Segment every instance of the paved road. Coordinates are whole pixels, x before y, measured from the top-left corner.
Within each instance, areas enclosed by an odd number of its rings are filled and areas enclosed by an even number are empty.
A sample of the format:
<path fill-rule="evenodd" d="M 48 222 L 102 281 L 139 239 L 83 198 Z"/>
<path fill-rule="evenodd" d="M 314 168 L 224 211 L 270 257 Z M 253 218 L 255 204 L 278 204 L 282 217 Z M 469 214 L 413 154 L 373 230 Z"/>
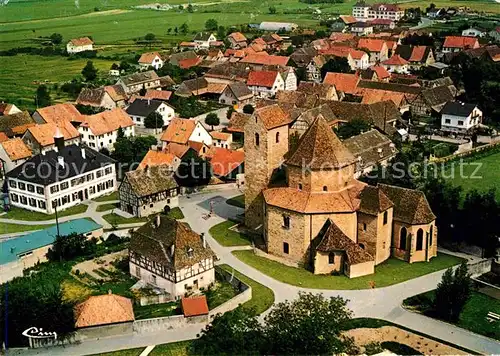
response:
<path fill-rule="evenodd" d="M 237 259 L 230 253 L 235 248 L 225 248 L 218 244 L 208 233 L 210 227 L 228 218 L 234 218 L 244 210 L 224 203 L 227 198 L 241 194 L 238 190 L 234 189 L 225 190 L 195 195 L 188 197 L 181 197 L 180 202 L 185 219 L 195 231 L 206 234 L 208 243 L 220 258 L 219 263 L 226 263 L 232 266 L 249 277 L 274 290 L 276 302 L 296 298 L 299 291 L 309 291 L 322 294 L 326 296 L 341 296 L 350 300 L 348 305 L 353 311 L 356 317 L 368 317 L 384 319 L 407 327 L 420 332 L 434 336 L 454 344 L 486 354 L 496 354 L 500 349 L 500 343 L 488 338 L 472 333 L 449 324 L 407 311 L 401 307 L 402 300 L 410 296 L 434 289 L 440 280 L 444 271 L 432 273 L 406 282 L 387 287 L 368 290 L 321 290 L 300 288 L 279 282 L 265 275 Z M 44 351 L 29 350 L 23 354 L 58 355 L 83 355 L 135 347 L 139 347 L 170 342 L 176 340 L 185 340 L 195 338 L 202 326 L 196 325 L 191 327 L 159 332 L 151 334 L 138 334 L 88 341 L 78 345 L 70 345 L 65 348 L 54 348 Z M 214 201 L 214 211 L 217 215 L 206 220 L 201 217 L 210 210 L 210 201 Z"/>

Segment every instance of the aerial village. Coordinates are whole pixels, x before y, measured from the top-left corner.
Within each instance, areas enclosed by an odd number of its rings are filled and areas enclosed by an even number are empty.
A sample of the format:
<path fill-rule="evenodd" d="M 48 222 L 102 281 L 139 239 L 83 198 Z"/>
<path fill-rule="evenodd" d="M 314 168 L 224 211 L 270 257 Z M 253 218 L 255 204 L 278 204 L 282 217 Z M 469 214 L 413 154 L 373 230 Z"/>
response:
<path fill-rule="evenodd" d="M 500 27 L 488 32 L 472 27 L 442 37 L 403 25 L 411 14 L 393 3 L 367 4 L 361 1 L 353 5 L 352 12 L 329 22 L 329 31 L 315 31 L 289 22 L 262 22 L 244 31 L 239 27 L 219 38 L 220 31 L 201 31 L 171 51 L 144 51 L 133 64 L 112 66 L 105 85 L 81 86 L 75 100 L 39 105 L 32 113 L 6 101 L 0 104 L 0 180 L 2 187 L 0 222 L 0 278 L 3 294 L 8 286 L 9 299 L 2 299 L 3 324 L 9 331 L 2 340 L 4 349 L 14 348 L 29 353 L 85 355 L 138 349 L 137 355 L 174 354 L 171 344 L 195 354 L 406 354 L 495 354 L 500 350 L 500 241 L 498 192 L 488 190 L 499 186 L 499 179 L 472 181 L 472 194 L 455 186 L 459 180 L 473 177 L 475 160 L 491 157 L 497 166 L 483 166 L 484 174 L 498 172 L 500 72 Z M 99 51 L 91 37 L 80 37 L 67 41 L 66 54 L 76 56 Z M 454 13 L 433 6 L 424 15 L 435 20 Z M 462 163 L 470 177 L 440 177 Z M 58 291 L 41 297 L 30 289 L 36 285 Z M 300 332 L 317 312 L 312 332 Z M 279 325 L 297 319 L 288 335 Z M 316 342 L 324 328 L 328 330 L 324 345 Z M 90 59 L 86 74 L 95 70 Z M 300 309 L 312 310 L 306 317 Z M 238 321 L 248 329 L 239 330 Z"/>

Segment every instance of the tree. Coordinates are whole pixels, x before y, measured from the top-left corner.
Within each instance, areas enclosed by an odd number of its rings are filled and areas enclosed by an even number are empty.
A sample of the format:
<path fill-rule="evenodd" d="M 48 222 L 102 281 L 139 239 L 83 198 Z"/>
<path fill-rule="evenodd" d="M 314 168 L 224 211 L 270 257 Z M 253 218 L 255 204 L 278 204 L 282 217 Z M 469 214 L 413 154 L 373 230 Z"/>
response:
<path fill-rule="evenodd" d="M 177 35 L 179 31 L 177 26 L 176 28 L 175 26 L 174 31 L 174 33 Z"/>
<path fill-rule="evenodd" d="M 218 125 L 221 123 L 217 114 L 212 112 L 213 113 L 208 113 L 205 118 L 205 122 L 206 124 L 211 126 L 213 131 L 213 127 Z"/>
<path fill-rule="evenodd" d="M 235 110 L 232 106 L 228 108 L 226 115 L 227 120 L 230 120 L 232 116 L 232 113 L 236 111 Z"/>
<path fill-rule="evenodd" d="M 212 19 L 208 19 L 205 23 L 205 29 L 208 31 L 214 31 L 218 29 L 218 23 L 215 19 L 211 18 Z"/>
<path fill-rule="evenodd" d="M 177 181 L 180 186 L 191 187 L 202 186 L 206 185 L 210 182 L 211 176 L 211 168 L 210 163 L 206 160 L 198 156 L 194 151 L 190 150 L 183 158 L 176 172 L 175 176 Z"/>
<path fill-rule="evenodd" d="M 367 131 L 371 129 L 370 123 L 366 120 L 360 118 L 356 118 L 342 125 L 336 130 L 336 134 L 342 139 L 346 139 L 359 134 Z"/>
<path fill-rule="evenodd" d="M 217 31 L 217 37 L 220 39 L 225 39 L 226 35 L 226 28 L 223 26 L 218 26 Z M 230 46 L 225 46 L 228 47 Z"/>
<path fill-rule="evenodd" d="M 87 240 L 86 236 L 75 233 L 65 236 L 58 235 L 55 240 L 52 246 L 47 253 L 47 258 L 51 261 L 68 261 L 73 259 L 77 257 L 89 255 L 94 252 L 96 246 L 95 241 L 91 240 Z"/>
<path fill-rule="evenodd" d="M 113 70 L 119 70 L 120 68 L 120 66 L 116 63 L 114 63 L 112 64 L 110 69 Z"/>
<path fill-rule="evenodd" d="M 351 73 L 351 68 L 346 58 L 345 58 L 334 56 L 334 57 L 330 59 L 325 63 L 321 69 L 321 73 L 323 80 L 326 75 L 326 73 L 330 72 L 345 73 Z"/>
<path fill-rule="evenodd" d="M 415 34 L 410 34 L 402 39 L 402 44 L 407 45 L 415 45 L 430 46 L 434 47 L 434 41 L 433 37 L 428 35 L 429 34 L 423 34 L 413 33 Z"/>
<path fill-rule="evenodd" d="M 51 41 L 54 45 L 58 45 L 62 43 L 63 37 L 61 34 L 57 33 L 54 33 L 50 35 L 50 39 Z"/>
<path fill-rule="evenodd" d="M 145 35 L 144 39 L 149 42 L 155 41 L 156 37 L 155 34 L 151 33 L 149 33 Z"/>
<path fill-rule="evenodd" d="M 454 322 L 458 321 L 461 313 L 465 305 L 470 297 L 472 284 L 469 276 L 466 260 L 453 272 L 453 268 L 450 267 L 444 274 L 441 281 L 438 285 L 435 294 L 433 310 L 436 315 L 445 320 Z"/>
<path fill-rule="evenodd" d="M 172 28 L 168 28 L 167 30 L 167 34 L 170 34 L 172 32 Z"/>
<path fill-rule="evenodd" d="M 120 126 L 117 131 L 117 139 L 123 138 L 125 137 L 123 128 Z"/>
<path fill-rule="evenodd" d="M 192 5 L 193 4 L 188 4 L 187 9 L 189 13 L 193 13 L 194 9 Z M 181 4 L 180 6 L 182 6 Z"/>
<path fill-rule="evenodd" d="M 243 113 L 247 114 L 251 114 L 253 113 L 255 109 L 254 108 L 251 104 L 246 104 L 243 108 Z"/>
<path fill-rule="evenodd" d="M 35 96 L 35 104 L 37 108 L 39 107 L 43 107 L 51 105 L 51 99 L 49 90 L 46 85 L 41 84 L 43 85 L 38 86 Z"/>
<path fill-rule="evenodd" d="M 269 14 L 276 14 L 277 10 L 275 6 L 270 6 L 268 10 L 269 10 Z"/>
<path fill-rule="evenodd" d="M 347 307 L 347 300 L 340 297 L 331 297 L 327 299 L 320 294 L 299 292 L 299 299 L 278 303 L 265 318 L 265 331 L 269 349 L 264 353 L 269 354 L 336 354 L 345 353 L 350 354 L 354 345 L 352 340 L 341 335 L 343 325 L 352 318 L 352 313 Z"/>
<path fill-rule="evenodd" d="M 188 33 L 189 31 L 189 27 L 187 23 L 183 23 L 180 27 L 180 32 L 184 34 Z"/>
<path fill-rule="evenodd" d="M 129 70 L 131 66 L 129 62 L 123 60 L 121 61 L 120 62 L 119 67 L 121 71 L 125 71 Z"/>
<path fill-rule="evenodd" d="M 85 67 L 83 68 L 81 73 L 87 82 L 90 82 L 96 79 L 97 77 L 98 70 L 94 66 L 92 61 L 87 61 L 87 63 Z"/>
<path fill-rule="evenodd" d="M 146 128 L 152 128 L 156 129 L 161 128 L 164 126 L 164 121 L 162 115 L 155 111 L 154 111 L 148 115 L 145 119 L 144 124 Z"/>

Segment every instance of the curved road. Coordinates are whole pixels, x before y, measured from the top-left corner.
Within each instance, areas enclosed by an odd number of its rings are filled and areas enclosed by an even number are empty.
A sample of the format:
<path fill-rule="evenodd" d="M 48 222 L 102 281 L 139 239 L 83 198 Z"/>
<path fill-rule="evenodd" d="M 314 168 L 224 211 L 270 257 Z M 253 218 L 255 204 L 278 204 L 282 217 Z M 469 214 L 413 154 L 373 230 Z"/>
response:
<path fill-rule="evenodd" d="M 218 244 L 208 233 L 210 227 L 229 218 L 233 218 L 242 213 L 243 209 L 226 204 L 225 199 L 242 193 L 236 189 L 227 189 L 221 191 L 182 197 L 179 204 L 185 216 L 185 220 L 197 233 L 205 233 L 208 243 L 220 259 L 220 263 L 227 263 L 242 273 L 273 290 L 276 302 L 295 298 L 299 291 L 306 291 L 320 293 L 326 296 L 341 296 L 349 300 L 348 305 L 357 317 L 367 317 L 383 319 L 484 354 L 498 354 L 500 347 L 500 343 L 494 340 L 428 317 L 407 311 L 400 306 L 404 298 L 434 289 L 440 280 L 444 271 L 437 272 L 388 287 L 364 290 L 329 290 L 309 289 L 292 286 L 278 281 L 245 264 L 232 255 L 231 251 L 239 248 L 224 247 Z M 62 355 L 83 355 L 158 344 L 195 338 L 201 329 L 201 325 L 194 325 L 186 328 L 157 332 L 149 334 L 133 334 L 88 341 L 78 344 L 44 350 L 29 350 L 15 354 Z M 215 216 L 205 220 L 201 217 L 210 210 L 210 200 L 215 201 L 214 208 Z"/>

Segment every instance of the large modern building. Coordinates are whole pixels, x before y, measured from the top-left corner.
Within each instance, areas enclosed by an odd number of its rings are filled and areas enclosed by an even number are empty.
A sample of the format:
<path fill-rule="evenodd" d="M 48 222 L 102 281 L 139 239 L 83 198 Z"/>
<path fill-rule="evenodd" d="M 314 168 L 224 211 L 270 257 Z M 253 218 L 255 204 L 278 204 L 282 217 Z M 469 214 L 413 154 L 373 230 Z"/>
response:
<path fill-rule="evenodd" d="M 359 1 L 353 6 L 352 15 L 359 21 L 371 21 L 377 19 L 386 19 L 394 21 L 399 21 L 404 15 L 404 10 L 397 5 L 393 4 L 380 3 L 371 5 L 366 3 L 363 1 Z"/>
<path fill-rule="evenodd" d="M 130 274 L 154 287 L 162 289 L 174 298 L 182 298 L 186 293 L 196 291 L 202 288 L 208 288 L 215 280 L 214 264 L 216 256 L 207 244 L 205 238 L 192 231 L 185 223 L 163 216 L 157 215 L 156 218 L 143 225 L 132 234 L 129 248 L 130 266 Z"/>
<path fill-rule="evenodd" d="M 108 157 L 87 147 L 75 145 L 64 146 L 64 139 L 60 137 L 54 137 L 56 148 L 52 150 L 34 156 L 10 171 L 6 175 L 10 201 L 11 205 L 28 210 L 49 214 L 54 213 L 56 208 L 60 211 L 79 204 L 84 201 L 111 193 L 117 189 L 116 178 L 115 161 Z"/>
<path fill-rule="evenodd" d="M 245 164 L 246 178 L 245 205 L 245 222 L 248 227 L 263 235 L 268 253 L 286 261 L 306 266 L 318 274 L 341 272 L 351 278 L 374 273 L 374 267 L 392 256 L 408 262 L 428 261 L 437 254 L 437 233 L 434 216 L 424 195 L 421 191 L 385 185 L 369 186 L 355 179 L 356 167 L 363 155 L 356 157 L 339 139 L 323 116 L 319 114 L 299 140 L 293 152 L 288 152 L 290 116 L 281 114 L 277 107 L 271 106 L 256 110 L 245 126 Z M 273 180 L 281 169 L 286 177 L 280 185 Z"/>

